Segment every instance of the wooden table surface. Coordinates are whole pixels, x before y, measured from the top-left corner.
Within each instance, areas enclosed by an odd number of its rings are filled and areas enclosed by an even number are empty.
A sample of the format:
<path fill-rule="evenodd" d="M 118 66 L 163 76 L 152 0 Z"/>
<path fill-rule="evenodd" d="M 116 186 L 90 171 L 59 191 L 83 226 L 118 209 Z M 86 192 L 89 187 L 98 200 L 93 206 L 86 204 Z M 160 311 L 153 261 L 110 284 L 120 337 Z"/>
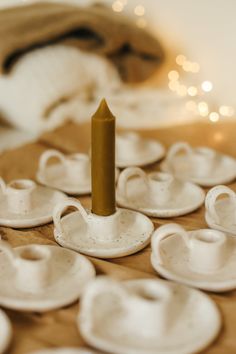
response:
<path fill-rule="evenodd" d="M 42 348 L 69 346 L 86 346 L 76 327 L 75 320 L 79 310 L 79 303 L 64 308 L 42 314 L 36 313 L 23 313 L 7 310 L 13 326 L 13 341 L 7 353 L 14 354 L 23 354 Z M 56 148 L 65 153 L 79 152 L 87 152 L 90 144 L 90 127 L 86 125 L 77 125 L 69 123 L 53 132 L 44 134 L 38 141 L 4 153 L 0 157 L 0 175 L 7 181 L 17 178 L 30 178 L 34 179 L 37 168 L 38 160 L 42 152 L 49 148 Z M 236 157 L 236 141 L 235 137 L 236 123 L 230 122 L 210 124 L 203 123 L 142 132 L 143 135 L 158 139 L 167 147 L 177 141 L 187 141 L 194 146 L 206 145 Z M 150 246 L 134 255 L 111 260 L 102 260 L 90 258 L 96 268 L 97 274 L 107 274 L 121 280 L 126 279 L 159 277 L 150 265 Z M 205 349 L 203 353 L 214 354 L 236 354 L 236 291 L 221 294 L 208 293 L 217 303 L 222 314 L 223 320 L 223 327 L 219 336 L 209 348 Z M 4 227 L 0 227 L 0 231 L 4 240 L 8 241 L 14 246 L 25 245 L 31 243 L 55 245 L 53 234 L 53 224 L 32 229 L 18 230 Z M 188 230 L 205 227 L 204 212 L 204 206 L 195 212 L 185 216 L 167 220 L 153 219 L 155 227 L 168 222 L 176 222 L 182 225 Z M 85 206 L 90 207 L 90 197 L 81 197 L 81 201 Z M 147 170 L 158 170 L 158 164 L 154 164 Z M 230 185 L 236 192 L 236 183 Z"/>

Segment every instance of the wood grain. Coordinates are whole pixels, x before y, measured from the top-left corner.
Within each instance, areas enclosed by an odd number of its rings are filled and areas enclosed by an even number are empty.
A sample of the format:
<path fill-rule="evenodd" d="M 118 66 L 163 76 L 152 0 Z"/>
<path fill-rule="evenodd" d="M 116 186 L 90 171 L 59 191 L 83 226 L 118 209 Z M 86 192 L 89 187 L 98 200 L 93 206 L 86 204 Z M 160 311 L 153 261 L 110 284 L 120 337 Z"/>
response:
<path fill-rule="evenodd" d="M 70 306 L 54 311 L 43 314 L 33 313 L 23 313 L 7 310 L 13 325 L 14 334 L 12 344 L 8 351 L 9 354 L 25 354 L 37 349 L 43 348 L 67 346 L 85 346 L 84 342 L 80 336 L 75 324 L 75 320 L 80 306 L 76 303 Z M 14 178 L 35 178 L 38 160 L 41 153 L 48 148 L 56 148 L 65 153 L 70 153 L 78 151 L 88 152 L 90 145 L 90 125 L 77 125 L 69 123 L 51 132 L 44 134 L 38 142 L 26 145 L 20 148 L 3 153 L 0 157 L 0 175 L 8 181 Z M 187 141 L 195 146 L 206 145 L 236 157 L 236 141 L 235 137 L 236 125 L 232 120 L 227 122 L 211 124 L 201 123 L 156 130 L 142 131 L 142 135 L 158 139 L 167 147 L 177 141 Z M 134 255 L 112 260 L 101 260 L 90 257 L 97 270 L 97 274 L 107 274 L 120 280 L 151 277 L 158 277 L 150 263 L 150 246 Z M 236 291 L 222 294 L 209 294 L 217 303 L 222 314 L 224 324 L 221 333 L 215 342 L 203 352 L 210 354 L 236 354 L 236 339 L 235 335 L 236 321 Z M 18 230 L 4 227 L 0 227 L 3 239 L 7 240 L 14 246 L 24 245 L 32 243 L 43 244 L 56 244 L 53 235 L 53 226 L 50 224 L 45 226 L 24 230 Z M 206 227 L 203 207 L 195 212 L 183 217 L 171 219 L 172 222 L 176 222 L 182 225 L 188 230 Z M 153 219 L 156 227 L 162 224 L 170 222 L 170 220 L 158 219 Z M 85 206 L 90 207 L 90 197 L 82 197 L 81 201 Z M 147 170 L 158 170 L 159 164 L 148 166 Z M 230 185 L 236 191 L 236 182 Z"/>

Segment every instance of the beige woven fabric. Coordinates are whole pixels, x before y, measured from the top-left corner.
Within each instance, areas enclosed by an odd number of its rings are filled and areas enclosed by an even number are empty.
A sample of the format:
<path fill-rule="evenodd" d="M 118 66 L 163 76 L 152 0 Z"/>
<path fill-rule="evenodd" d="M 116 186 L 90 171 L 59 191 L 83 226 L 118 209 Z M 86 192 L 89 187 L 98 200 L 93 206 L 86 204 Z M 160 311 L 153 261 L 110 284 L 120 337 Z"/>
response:
<path fill-rule="evenodd" d="M 109 9 L 103 6 L 79 7 L 70 5 L 40 2 L 40 3 L 0 10 L 0 73 L 6 73 L 13 67 L 15 62 L 26 52 L 46 45 L 59 43 L 77 47 L 81 49 L 105 56 L 113 62 L 117 68 L 123 80 L 127 82 L 137 82 L 147 79 L 158 67 L 163 58 L 163 52 L 160 43 L 150 34 L 144 30 L 139 28 L 124 16 L 116 15 Z"/>

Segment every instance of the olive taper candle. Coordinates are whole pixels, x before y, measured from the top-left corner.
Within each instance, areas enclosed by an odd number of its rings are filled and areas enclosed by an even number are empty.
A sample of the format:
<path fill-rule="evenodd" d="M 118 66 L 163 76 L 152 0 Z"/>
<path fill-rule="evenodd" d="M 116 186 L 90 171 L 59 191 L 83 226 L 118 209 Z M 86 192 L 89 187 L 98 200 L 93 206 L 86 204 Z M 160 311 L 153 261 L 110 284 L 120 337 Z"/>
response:
<path fill-rule="evenodd" d="M 115 118 L 109 109 L 105 99 L 103 99 L 94 115 L 92 117 L 92 149 L 91 160 L 92 188 L 92 213 L 102 216 L 108 216 L 113 214 L 116 212 L 115 189 Z"/>

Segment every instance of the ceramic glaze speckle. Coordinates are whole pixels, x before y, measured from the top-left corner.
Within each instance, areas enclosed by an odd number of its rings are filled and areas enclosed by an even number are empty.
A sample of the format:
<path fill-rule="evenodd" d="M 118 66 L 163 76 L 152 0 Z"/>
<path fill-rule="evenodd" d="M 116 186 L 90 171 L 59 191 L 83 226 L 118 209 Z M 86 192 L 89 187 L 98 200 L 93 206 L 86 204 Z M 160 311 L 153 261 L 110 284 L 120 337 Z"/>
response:
<path fill-rule="evenodd" d="M 114 281 L 109 279 L 105 280 L 98 279 L 89 285 L 82 297 L 81 304 L 81 312 L 78 318 L 78 326 L 83 337 L 88 343 L 96 348 L 116 354 L 159 354 L 185 354 L 195 352 L 204 348 L 215 338 L 219 331 L 221 322 L 218 310 L 209 297 L 199 291 L 172 283 L 160 280 L 136 280 L 114 285 Z M 140 294 L 140 290 L 144 291 L 155 284 L 157 287 L 169 289 L 171 295 L 168 301 L 168 305 L 171 311 L 163 311 L 163 305 L 160 299 L 147 299 Z M 158 331 L 158 327 L 150 328 L 150 332 L 145 334 L 143 330 L 146 322 L 145 314 L 146 310 L 149 317 L 160 323 L 167 320 L 169 325 L 166 329 L 165 335 L 161 335 Z M 138 316 L 142 307 L 143 321 L 137 321 Z M 140 302 L 140 306 L 134 306 L 136 301 Z M 148 312 L 152 309 L 152 315 Z"/>
<path fill-rule="evenodd" d="M 132 169 L 137 171 L 137 168 L 129 168 L 131 175 L 124 179 L 126 171 L 128 173 L 128 169 L 123 170 L 119 178 L 117 190 L 117 203 L 121 206 L 139 211 L 149 216 L 166 218 L 184 215 L 189 213 L 197 209 L 204 203 L 205 195 L 204 191 L 201 188 L 194 184 L 189 182 L 182 182 L 175 179 L 170 181 L 168 185 L 165 181 L 158 181 L 152 180 L 150 183 L 149 176 L 153 175 L 153 174 L 136 177 L 136 172 L 132 173 Z M 154 173 L 158 175 L 162 175 L 162 173 Z M 168 174 L 164 174 L 170 177 L 172 176 Z M 133 177 L 130 180 L 129 177 Z M 143 175 L 144 172 L 141 170 Z"/>
<path fill-rule="evenodd" d="M 130 166 L 143 166 L 154 163 L 164 157 L 165 153 L 165 150 L 162 144 L 157 141 L 149 139 L 145 139 L 141 137 L 137 134 L 132 132 L 133 133 L 124 133 L 116 136 L 116 164 L 118 167 L 123 168 Z"/>
<path fill-rule="evenodd" d="M 152 235 L 152 246 L 151 263 L 155 270 L 164 277 L 171 280 L 191 286 L 211 291 L 220 292 L 231 290 L 236 288 L 236 277 L 235 273 L 236 261 L 236 240 L 228 234 L 223 244 L 219 246 L 218 251 L 213 243 L 207 241 L 203 249 L 204 244 L 197 248 L 195 243 L 191 245 L 191 239 L 198 234 L 208 233 L 212 235 L 218 231 L 209 229 L 186 232 L 186 239 L 189 239 L 190 244 L 189 247 L 181 236 L 180 228 L 185 232 L 181 227 L 175 224 L 170 224 L 160 228 Z M 175 230 L 168 231 L 167 228 L 170 225 L 175 225 Z M 166 238 L 160 242 L 163 232 L 166 232 Z M 200 260 L 199 264 L 195 265 L 194 260 L 198 258 Z M 162 255 L 161 260 L 158 254 L 160 251 Z"/>
<path fill-rule="evenodd" d="M 223 155 L 212 149 L 205 147 L 201 147 L 193 149 L 186 143 L 177 143 L 172 145 L 167 155 L 166 160 L 162 162 L 160 166 L 162 171 L 173 173 L 177 177 L 183 180 L 187 180 L 205 187 L 209 187 L 224 183 L 229 183 L 236 178 L 236 163 L 235 159 L 227 155 Z M 185 153 L 178 155 L 178 151 L 180 153 L 184 146 Z"/>

